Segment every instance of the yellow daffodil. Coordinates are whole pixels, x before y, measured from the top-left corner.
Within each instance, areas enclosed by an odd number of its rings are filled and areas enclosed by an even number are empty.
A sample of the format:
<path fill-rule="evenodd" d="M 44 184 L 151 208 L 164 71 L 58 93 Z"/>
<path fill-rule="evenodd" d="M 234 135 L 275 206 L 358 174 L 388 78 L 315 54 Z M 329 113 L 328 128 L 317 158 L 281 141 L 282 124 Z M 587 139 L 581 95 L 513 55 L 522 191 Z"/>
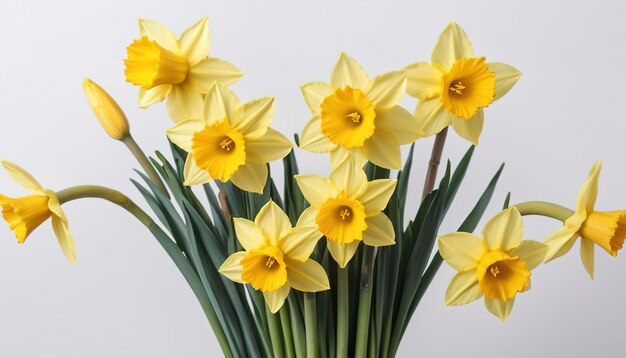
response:
<path fill-rule="evenodd" d="M 452 21 L 440 35 L 431 55 L 431 63 L 420 62 L 407 66 L 407 93 L 420 100 L 415 111 L 415 116 L 423 131 L 423 136 L 430 136 L 438 133 L 450 124 L 459 136 L 477 145 L 483 127 L 484 117 L 483 109 L 506 94 L 515 84 L 522 74 L 513 67 L 502 63 L 486 63 L 485 57 L 476 57 L 471 43 L 464 30 Z"/>
<path fill-rule="evenodd" d="M 626 231 L 626 210 L 606 212 L 595 211 L 594 208 L 598 193 L 598 181 L 602 162 L 598 161 L 591 169 L 587 179 L 578 193 L 576 204 L 576 209 L 573 215 L 566 220 L 563 227 L 548 237 L 544 242 L 550 247 L 546 258 L 546 263 L 563 255 L 571 249 L 577 238 L 581 237 L 580 253 L 583 265 L 592 279 L 594 274 L 594 244 L 600 246 L 612 256 L 616 256 L 618 251 L 623 247 Z"/>
<path fill-rule="evenodd" d="M 124 113 L 114 99 L 103 89 L 97 84 L 89 79 L 85 79 L 83 83 L 84 92 L 93 111 L 101 125 L 108 135 L 117 140 L 122 140 L 130 135 L 128 121 Z"/>
<path fill-rule="evenodd" d="M 43 188 L 34 177 L 20 167 L 7 161 L 2 161 L 3 166 L 9 175 L 13 180 L 24 188 L 35 193 L 28 196 L 17 198 L 10 198 L 0 194 L 0 203 L 3 217 L 8 223 L 10 228 L 15 234 L 19 243 L 24 243 L 26 239 L 35 229 L 49 218 L 52 218 L 52 226 L 62 250 L 66 257 L 71 263 L 75 263 L 76 259 L 75 246 L 74 241 L 68 229 L 68 222 L 55 193 L 48 189 Z"/>
<path fill-rule="evenodd" d="M 243 75 L 234 65 L 221 59 L 208 56 L 210 45 L 210 38 L 207 16 L 197 23 L 185 31 L 178 39 L 171 30 L 157 22 L 143 19 L 139 20 L 140 38 L 134 41 L 127 49 L 127 57 L 125 61 L 125 71 L 126 81 L 140 87 L 139 96 L 139 105 L 144 108 L 167 98 L 167 109 L 174 122 L 199 116 L 198 109 L 202 108 L 202 94 L 206 93 L 214 80 L 223 85 L 228 85 L 237 81 Z"/>
<path fill-rule="evenodd" d="M 395 241 L 395 234 L 393 226 L 389 219 L 382 211 L 386 206 L 395 188 L 396 180 L 388 179 L 381 179 L 368 182 L 364 172 L 351 157 L 347 156 L 332 171 L 329 178 L 324 178 L 318 175 L 295 175 L 297 182 L 304 196 L 311 206 L 304 211 L 300 219 L 303 225 L 311 225 L 316 226 L 320 233 L 326 236 L 328 241 L 327 248 L 340 267 L 344 268 L 355 253 L 361 241 L 370 246 L 380 246 L 393 245 Z"/>
<path fill-rule="evenodd" d="M 168 139 L 189 153 L 184 167 L 185 185 L 203 184 L 215 179 L 224 182 L 230 180 L 238 187 L 247 191 L 261 193 L 267 180 L 267 163 L 281 158 L 288 154 L 292 147 L 291 142 L 280 133 L 269 127 L 274 114 L 274 97 L 266 97 L 254 100 L 241 105 L 234 93 L 219 84 L 215 84 L 208 89 L 203 106 L 203 112 L 200 117 L 182 120 L 167 131 Z"/>
<path fill-rule="evenodd" d="M 231 280 L 239 283 L 252 285 L 256 290 L 262 291 L 266 302 L 271 312 L 276 313 L 282 306 L 289 293 L 291 288 L 305 292 L 316 292 L 326 290 L 330 288 L 327 275 L 323 268 L 320 264 L 309 258 L 320 236 L 313 226 L 303 226 L 298 223 L 293 229 L 288 217 L 278 205 L 270 200 L 259 212 L 254 221 L 241 218 L 234 218 L 234 225 L 237 238 L 245 251 L 236 252 L 227 258 L 218 271 Z"/>
<path fill-rule="evenodd" d="M 336 165 L 348 152 L 362 162 L 368 159 L 379 166 L 391 169 L 399 169 L 401 161 L 400 152 L 400 145 L 410 143 L 417 139 L 420 131 L 415 120 L 410 113 L 397 105 L 405 92 L 406 84 L 406 71 L 394 71 L 370 79 L 362 67 L 350 56 L 342 52 L 332 72 L 330 83 L 313 82 L 302 85 L 301 89 L 305 100 L 313 116 L 303 130 L 300 141 L 301 148 L 318 153 L 331 152 L 332 165 Z"/>
<path fill-rule="evenodd" d="M 543 262 L 548 246 L 538 242 L 527 240 L 523 241 L 523 227 L 522 218 L 519 212 L 514 206 L 495 215 L 485 226 L 483 230 L 483 238 L 468 233 L 460 232 L 451 233 L 438 238 L 438 246 L 440 254 L 447 263 L 458 271 L 450 283 L 446 292 L 445 305 L 463 305 L 474 301 L 484 296 L 487 309 L 504 321 L 511 312 L 516 294 L 525 291 L 530 288 L 530 271 Z"/>

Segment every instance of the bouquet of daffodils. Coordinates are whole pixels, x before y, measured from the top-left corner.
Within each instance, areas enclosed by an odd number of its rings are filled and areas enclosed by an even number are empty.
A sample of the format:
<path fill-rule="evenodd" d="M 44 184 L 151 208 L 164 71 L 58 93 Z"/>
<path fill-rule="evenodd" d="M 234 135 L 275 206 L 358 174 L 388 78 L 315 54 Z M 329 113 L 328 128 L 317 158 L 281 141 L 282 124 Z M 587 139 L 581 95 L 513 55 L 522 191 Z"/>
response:
<path fill-rule="evenodd" d="M 83 84 L 87 99 L 105 132 L 126 145 L 142 167 L 133 181 L 151 211 L 150 215 L 122 193 L 106 187 L 86 185 L 55 191 L 45 188 L 21 167 L 3 160 L 8 175 L 32 194 L 15 198 L 0 195 L 3 216 L 21 244 L 48 218 L 67 260 L 76 262 L 75 246 L 62 205 L 84 198 L 102 198 L 120 206 L 143 223 L 180 271 L 198 299 L 225 357 L 394 357 L 411 318 L 443 261 L 457 270 L 445 293 L 445 305 L 463 305 L 482 298 L 488 311 L 504 321 L 511 312 L 516 295 L 530 290 L 531 269 L 566 254 L 580 237 L 581 260 L 588 273 L 593 277 L 595 245 L 614 256 L 622 247 L 626 233 L 626 211 L 599 212 L 594 209 L 601 163 L 594 164 L 577 197 L 575 209 L 540 201 L 511 204 L 506 197 L 503 209 L 485 224 L 481 234 L 473 234 L 488 205 L 503 167 L 498 169 L 466 217 L 460 219 L 458 232 L 441 235 L 438 230 L 461 186 L 483 128 L 485 108 L 509 92 L 521 75 L 513 66 L 490 62 L 476 55 L 464 30 L 455 23 L 448 24 L 436 42 L 429 62 L 420 62 L 371 78 L 355 59 L 342 52 L 327 81 L 309 82 L 300 87 L 312 116 L 294 140 L 298 148 L 323 155 L 333 168 L 328 177 L 300 171 L 292 142 L 270 126 L 274 115 L 274 97 L 264 97 L 243 102 L 227 87 L 241 78 L 242 72 L 230 62 L 210 56 L 208 18 L 204 18 L 177 37 L 165 26 L 149 20 L 139 20 L 140 36 L 128 46 L 125 62 L 125 80 L 138 87 L 140 108 L 164 101 L 174 125 L 166 131 L 172 154 L 147 157 L 131 135 L 128 121 L 117 103 L 97 84 L 87 79 Z M 431 136 L 435 138 L 418 211 L 406 211 L 407 193 L 417 187 L 411 180 L 413 146 L 403 163 L 400 147 Z M 546 236 L 544 242 L 524 240 L 522 216 L 543 215 L 563 222 L 562 228 Z M 435 182 L 449 126 L 472 146 L 456 165 L 447 162 L 443 176 Z M 268 163 L 282 159 L 284 188 L 277 188 Z M 398 105 L 405 93 L 419 100 L 413 114 Z"/>

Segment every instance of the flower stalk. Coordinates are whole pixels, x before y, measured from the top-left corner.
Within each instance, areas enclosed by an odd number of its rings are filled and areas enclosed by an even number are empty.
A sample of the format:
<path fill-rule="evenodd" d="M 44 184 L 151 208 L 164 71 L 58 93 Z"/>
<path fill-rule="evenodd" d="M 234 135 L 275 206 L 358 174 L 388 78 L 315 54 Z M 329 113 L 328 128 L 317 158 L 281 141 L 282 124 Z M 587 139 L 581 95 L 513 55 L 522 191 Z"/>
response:
<path fill-rule="evenodd" d="M 306 341 L 307 351 L 307 358 L 318 358 L 317 339 L 317 319 L 316 298 L 314 292 L 304 292 L 305 320 Z"/>
<path fill-rule="evenodd" d="M 121 140 L 128 148 L 139 163 L 143 169 L 149 177 L 158 187 L 163 194 L 169 199 L 169 195 L 165 186 L 160 177 L 141 148 L 136 142 L 130 133 Z"/>
<path fill-rule="evenodd" d="M 365 246 L 361 272 L 360 291 L 358 312 L 355 354 L 356 357 L 365 357 L 368 349 L 368 340 L 370 321 L 371 304 L 373 288 L 373 276 L 377 250 L 375 247 Z"/>
<path fill-rule="evenodd" d="M 542 201 L 530 201 L 512 205 L 517 208 L 522 216 L 535 215 L 545 216 L 564 222 L 570 217 L 574 214 L 574 211 L 560 205 Z"/>
<path fill-rule="evenodd" d="M 432 150 L 427 172 L 425 179 L 423 191 L 422 196 L 422 201 L 427 197 L 429 193 L 433 190 L 438 170 L 446 140 L 448 129 L 446 126 L 443 130 L 436 135 Z"/>
<path fill-rule="evenodd" d="M 349 319 L 349 271 L 348 267 L 342 268 L 337 264 L 337 341 L 336 339 L 337 352 L 336 356 L 339 358 L 347 357 L 348 353 L 348 341 Z"/>

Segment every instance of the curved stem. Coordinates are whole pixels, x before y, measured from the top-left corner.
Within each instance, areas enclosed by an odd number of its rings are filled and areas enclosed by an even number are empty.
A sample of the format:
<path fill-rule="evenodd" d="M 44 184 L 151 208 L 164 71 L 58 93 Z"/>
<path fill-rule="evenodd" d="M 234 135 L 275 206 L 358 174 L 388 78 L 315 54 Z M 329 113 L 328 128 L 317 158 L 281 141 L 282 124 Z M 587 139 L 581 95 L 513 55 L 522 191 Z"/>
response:
<path fill-rule="evenodd" d="M 143 169 L 150 178 L 159 188 L 164 195 L 169 198 L 169 195 L 165 186 L 160 177 L 152 165 L 143 151 L 136 142 L 130 134 L 121 140 L 127 147 L 133 155 L 137 160 Z"/>
<path fill-rule="evenodd" d="M 446 127 L 436 135 L 432 150 L 428 168 L 427 173 L 425 179 L 422 197 L 422 202 L 431 191 L 433 190 L 436 179 L 437 173 L 444 147 L 446 138 L 447 137 L 448 127 Z"/>
<path fill-rule="evenodd" d="M 524 216 L 529 215 L 537 215 L 549 217 L 564 222 L 576 212 L 560 205 L 547 202 L 539 201 L 530 201 L 513 205 L 519 210 L 520 214 Z"/>

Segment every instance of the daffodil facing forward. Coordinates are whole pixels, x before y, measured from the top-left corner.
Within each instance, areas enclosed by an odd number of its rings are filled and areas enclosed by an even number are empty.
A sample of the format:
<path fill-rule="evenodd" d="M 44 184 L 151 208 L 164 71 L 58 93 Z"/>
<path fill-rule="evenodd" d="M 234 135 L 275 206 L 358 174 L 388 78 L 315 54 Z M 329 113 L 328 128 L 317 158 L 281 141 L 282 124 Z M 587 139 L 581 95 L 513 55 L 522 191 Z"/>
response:
<path fill-rule="evenodd" d="M 388 179 L 380 179 L 369 182 L 363 170 L 355 162 L 353 158 L 348 156 L 331 172 L 330 179 L 311 174 L 294 176 L 304 196 L 311 206 L 303 212 L 300 221 L 305 225 L 314 225 L 328 240 L 328 250 L 340 267 L 344 268 L 353 256 L 361 242 L 370 246 L 386 246 L 395 244 L 395 234 L 392 223 L 382 211 L 386 206 L 395 188 L 396 180 Z"/>
<path fill-rule="evenodd" d="M 522 218 L 519 212 L 514 206 L 495 215 L 485 226 L 483 230 L 483 238 L 468 233 L 460 232 L 451 233 L 438 238 L 438 245 L 439 251 L 444 260 L 458 272 L 453 278 L 446 292 L 445 305 L 463 305 L 474 301 L 484 296 L 487 309 L 504 321 L 511 312 L 516 294 L 525 291 L 530 288 L 530 282 L 531 270 L 543 262 L 548 246 L 538 242 L 528 240 L 522 241 L 523 229 Z"/>
<path fill-rule="evenodd" d="M 189 153 L 184 167 L 185 185 L 203 184 L 215 179 L 224 182 L 230 180 L 238 187 L 247 191 L 261 193 L 267 180 L 268 172 L 267 163 L 281 158 L 288 154 L 292 147 L 291 142 L 280 133 L 269 127 L 274 114 L 274 97 L 266 97 L 251 101 L 241 105 L 237 97 L 227 88 L 215 84 L 207 91 L 201 116 L 180 121 L 167 131 L 168 139 Z"/>
<path fill-rule="evenodd" d="M 3 166 L 11 178 L 17 183 L 26 189 L 34 193 L 25 197 L 11 198 L 0 194 L 0 203 L 3 217 L 8 223 L 10 228 L 15 234 L 19 243 L 24 243 L 28 236 L 39 226 L 48 219 L 52 218 L 52 226 L 58 241 L 65 256 L 71 263 L 75 263 L 76 259 L 75 246 L 74 241 L 68 229 L 68 222 L 55 193 L 48 189 L 43 188 L 34 177 L 30 174 L 20 167 L 7 161 L 2 161 Z"/>
<path fill-rule="evenodd" d="M 328 278 L 323 268 L 320 264 L 309 258 L 320 236 L 314 227 L 298 225 L 292 227 L 288 217 L 280 207 L 273 201 L 269 201 L 259 212 L 254 221 L 241 218 L 234 218 L 234 224 L 237 238 L 245 251 L 237 252 L 228 257 L 218 271 L 235 282 L 250 284 L 257 290 L 262 291 L 267 305 L 272 313 L 276 313 L 282 306 L 289 293 L 291 288 L 305 292 L 316 292 L 330 289 Z"/>
<path fill-rule="evenodd" d="M 486 63 L 485 57 L 476 57 L 471 43 L 464 30 L 452 21 L 440 35 L 431 55 L 431 63 L 420 62 L 407 66 L 407 93 L 420 100 L 415 111 L 415 116 L 425 136 L 431 136 L 451 125 L 459 136 L 477 145 L 482 131 L 484 120 L 483 109 L 506 94 L 515 84 L 522 74 L 511 66 L 503 63 Z"/>
<path fill-rule="evenodd" d="M 418 138 L 419 128 L 411 114 L 398 105 L 405 91 L 406 85 L 406 71 L 394 71 L 370 79 L 362 67 L 351 57 L 342 52 L 332 72 L 330 83 L 318 82 L 307 83 L 301 86 L 302 93 L 313 117 L 303 130 L 300 142 L 301 148 L 318 153 L 331 152 L 331 159 L 334 167 L 348 152 L 362 162 L 368 159 L 376 165 L 391 169 L 399 169 L 401 160 L 400 153 L 400 145 L 413 142 Z"/>
<path fill-rule="evenodd" d="M 591 169 L 587 179 L 578 194 L 575 212 L 565 220 L 563 227 L 548 237 L 544 242 L 550 247 L 546 258 L 546 262 L 550 261 L 563 255 L 571 249 L 577 238 L 581 237 L 580 253 L 583 265 L 592 279 L 594 274 L 594 248 L 597 244 L 612 256 L 616 256 L 618 251 L 622 249 L 626 233 L 626 210 L 606 212 L 595 211 L 594 208 L 598 193 L 598 181 L 602 163 L 597 161 Z"/>
<path fill-rule="evenodd" d="M 127 57 L 125 61 L 125 71 L 126 81 L 140 87 L 139 96 L 139 105 L 144 108 L 167 98 L 167 108 L 171 118 L 176 122 L 199 115 L 196 110 L 202 107 L 202 95 L 207 92 L 211 84 L 215 81 L 223 85 L 228 85 L 237 81 L 243 75 L 235 66 L 224 60 L 208 56 L 210 45 L 210 37 L 207 17 L 186 30 L 178 39 L 170 29 L 157 22 L 143 19 L 139 20 L 140 37 L 127 47 Z"/>

